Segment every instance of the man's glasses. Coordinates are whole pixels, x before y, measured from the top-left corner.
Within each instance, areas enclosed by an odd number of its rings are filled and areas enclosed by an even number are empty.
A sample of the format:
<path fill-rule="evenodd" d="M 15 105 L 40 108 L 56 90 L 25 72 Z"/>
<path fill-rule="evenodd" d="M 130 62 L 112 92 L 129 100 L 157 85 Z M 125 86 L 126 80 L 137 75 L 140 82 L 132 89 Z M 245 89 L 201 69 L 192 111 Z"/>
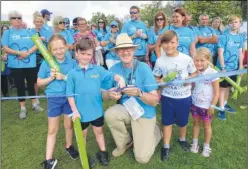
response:
<path fill-rule="evenodd" d="M 164 18 L 156 18 L 156 21 L 164 21 Z"/>
<path fill-rule="evenodd" d="M 17 20 L 15 19 L 20 20 L 23 18 L 21 17 L 11 17 L 12 20 Z"/>
<path fill-rule="evenodd" d="M 65 22 L 64 21 L 60 21 L 59 24 L 64 24 L 65 26 Z"/>
<path fill-rule="evenodd" d="M 128 47 L 130 48 L 120 48 L 118 49 L 118 53 L 122 53 L 121 54 L 125 52 L 126 51 L 129 53 L 133 51 L 134 48 L 132 47 Z"/>
<path fill-rule="evenodd" d="M 130 14 L 137 14 L 139 12 L 134 12 L 130 11 Z"/>

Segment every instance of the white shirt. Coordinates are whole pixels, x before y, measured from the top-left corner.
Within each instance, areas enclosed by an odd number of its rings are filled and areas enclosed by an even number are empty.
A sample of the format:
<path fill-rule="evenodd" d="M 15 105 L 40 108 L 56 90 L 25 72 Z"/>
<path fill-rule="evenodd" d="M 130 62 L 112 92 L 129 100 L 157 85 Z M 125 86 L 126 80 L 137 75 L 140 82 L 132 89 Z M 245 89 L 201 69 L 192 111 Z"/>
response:
<path fill-rule="evenodd" d="M 164 52 L 156 61 L 156 63 L 154 68 L 153 73 L 156 76 L 161 76 L 165 77 L 172 72 L 177 72 L 177 76 L 176 76 L 175 80 L 179 80 L 186 79 L 189 75 L 189 73 L 194 73 L 196 70 L 194 63 L 191 57 L 187 55 L 180 52 L 178 56 L 170 57 L 166 56 Z M 162 95 L 167 97 L 174 98 L 185 98 L 191 96 L 191 85 L 185 86 L 183 85 L 185 84 L 174 84 L 172 85 L 167 85 L 164 89 L 163 87 Z"/>
<path fill-rule="evenodd" d="M 196 106 L 201 108 L 208 109 L 211 105 L 211 104 L 213 97 L 213 91 L 212 82 L 213 82 L 219 79 L 220 78 L 215 78 L 215 79 L 203 81 L 197 82 L 195 82 L 195 86 L 192 92 L 192 103 Z M 201 75 L 212 74 L 214 74 L 218 72 L 209 66 L 204 72 L 201 72 Z"/>

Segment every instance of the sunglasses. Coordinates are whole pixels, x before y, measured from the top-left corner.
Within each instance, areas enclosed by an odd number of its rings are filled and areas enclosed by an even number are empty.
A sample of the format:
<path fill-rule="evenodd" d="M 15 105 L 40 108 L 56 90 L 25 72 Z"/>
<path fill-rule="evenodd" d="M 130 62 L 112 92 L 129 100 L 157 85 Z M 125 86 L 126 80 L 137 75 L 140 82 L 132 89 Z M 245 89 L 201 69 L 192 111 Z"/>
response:
<path fill-rule="evenodd" d="M 65 26 L 65 22 L 63 21 L 61 21 L 57 24 L 64 24 Z"/>
<path fill-rule="evenodd" d="M 115 25 L 111 26 L 111 28 L 117 28 L 117 26 L 113 26 Z"/>
<path fill-rule="evenodd" d="M 138 12 L 131 12 L 130 10 L 130 14 L 138 14 Z"/>
<path fill-rule="evenodd" d="M 156 18 L 156 21 L 163 21 L 165 19 L 163 18 Z"/>
<path fill-rule="evenodd" d="M 16 20 L 16 19 L 21 20 L 23 18 L 21 17 L 11 17 L 11 19 Z"/>

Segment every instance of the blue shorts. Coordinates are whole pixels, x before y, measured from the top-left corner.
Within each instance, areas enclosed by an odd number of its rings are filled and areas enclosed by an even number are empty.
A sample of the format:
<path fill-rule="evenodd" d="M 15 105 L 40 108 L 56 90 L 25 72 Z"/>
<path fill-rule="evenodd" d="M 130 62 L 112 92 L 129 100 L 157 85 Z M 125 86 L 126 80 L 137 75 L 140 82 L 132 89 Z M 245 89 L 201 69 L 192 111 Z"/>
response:
<path fill-rule="evenodd" d="M 67 99 L 67 97 L 56 97 L 52 98 L 48 98 L 47 101 L 47 107 L 48 113 L 47 111 L 48 117 L 55 117 L 59 116 L 63 114 L 67 114 L 67 115 L 72 113 L 72 112 L 71 108 Z"/>
<path fill-rule="evenodd" d="M 165 126 L 171 125 L 175 123 L 180 127 L 183 127 L 187 125 L 188 121 L 189 114 L 192 103 L 192 97 L 182 98 L 177 99 L 164 96 L 162 96 L 161 99 L 161 106 L 162 120 L 162 124 Z"/>

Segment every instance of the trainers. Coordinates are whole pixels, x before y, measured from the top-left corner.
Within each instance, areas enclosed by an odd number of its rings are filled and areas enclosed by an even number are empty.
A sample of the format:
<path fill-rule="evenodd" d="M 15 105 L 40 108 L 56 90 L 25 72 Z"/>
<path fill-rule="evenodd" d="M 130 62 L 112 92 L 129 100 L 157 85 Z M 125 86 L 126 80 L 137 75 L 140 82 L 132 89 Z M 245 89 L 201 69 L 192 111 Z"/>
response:
<path fill-rule="evenodd" d="M 169 156 L 169 153 L 170 149 L 168 148 L 162 148 L 161 151 L 161 161 L 165 161 L 164 162 L 168 160 Z"/>
<path fill-rule="evenodd" d="M 91 169 L 97 164 L 96 160 L 88 155 L 88 161 L 90 169 Z"/>
<path fill-rule="evenodd" d="M 182 141 L 178 140 L 179 144 L 180 144 L 182 149 L 186 152 L 189 152 L 191 147 L 189 143 L 186 141 Z"/>
<path fill-rule="evenodd" d="M 202 154 L 204 157 L 209 157 L 211 153 L 211 148 L 206 148 L 204 147 Z"/>
<path fill-rule="evenodd" d="M 21 119 L 25 119 L 26 117 L 27 112 L 26 109 L 21 109 L 20 113 L 19 114 L 19 118 Z"/>
<path fill-rule="evenodd" d="M 44 167 L 44 169 L 54 169 L 57 164 L 57 159 L 48 159 L 50 160 L 45 160 L 45 161 L 41 163 Z"/>
<path fill-rule="evenodd" d="M 219 111 L 218 115 L 217 115 L 219 120 L 226 120 L 226 115 L 225 111 Z"/>
<path fill-rule="evenodd" d="M 109 155 L 107 151 L 103 151 L 105 152 L 101 151 L 97 153 L 96 156 L 99 161 L 101 165 L 106 166 L 108 166 L 109 162 Z"/>
<path fill-rule="evenodd" d="M 130 148 L 131 146 L 132 148 L 133 143 L 132 139 L 129 143 L 127 143 L 125 147 L 121 150 L 117 148 L 113 150 L 112 154 L 114 157 L 118 157 L 124 154 L 126 150 Z"/>
<path fill-rule="evenodd" d="M 231 105 L 226 104 L 224 108 L 226 109 L 224 110 L 230 113 L 236 113 L 236 110 L 233 108 L 229 106 Z"/>
<path fill-rule="evenodd" d="M 77 158 L 79 155 L 78 151 L 74 149 L 74 147 L 72 145 L 68 148 L 66 148 L 66 151 L 70 156 L 73 160 L 77 159 Z"/>
<path fill-rule="evenodd" d="M 191 149 L 190 149 L 192 153 L 198 153 L 199 152 L 199 148 L 198 144 L 191 144 Z"/>
<path fill-rule="evenodd" d="M 43 112 L 45 110 L 41 107 L 39 106 L 41 105 L 37 104 L 36 106 L 31 109 L 34 111 Z"/>

